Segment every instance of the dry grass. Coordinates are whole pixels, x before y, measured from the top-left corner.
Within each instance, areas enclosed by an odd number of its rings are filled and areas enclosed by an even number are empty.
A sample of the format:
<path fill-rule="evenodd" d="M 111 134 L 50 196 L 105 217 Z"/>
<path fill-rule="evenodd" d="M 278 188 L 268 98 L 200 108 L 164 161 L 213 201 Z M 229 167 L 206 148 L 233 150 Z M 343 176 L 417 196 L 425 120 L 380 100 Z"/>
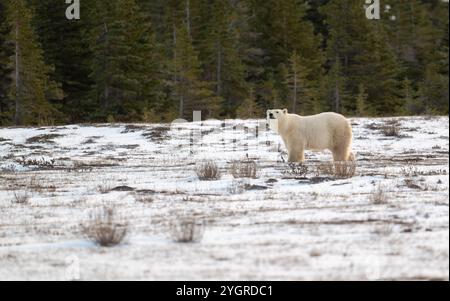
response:
<path fill-rule="evenodd" d="M 180 219 L 174 220 L 170 226 L 170 233 L 171 237 L 175 242 L 182 243 L 200 242 L 203 237 L 204 231 L 204 223 L 193 218 L 182 218 Z"/>
<path fill-rule="evenodd" d="M 105 181 L 102 182 L 102 183 L 97 186 L 97 191 L 101 193 L 102 194 L 106 194 L 110 192 L 111 192 L 112 188 L 113 188 L 111 184 L 109 182 Z"/>
<path fill-rule="evenodd" d="M 356 162 L 352 161 L 345 161 L 341 162 L 335 162 L 334 165 L 334 173 L 335 177 L 343 179 L 352 178 L 356 173 Z"/>
<path fill-rule="evenodd" d="M 227 188 L 227 192 L 232 195 L 235 195 L 243 193 L 246 191 L 246 187 L 250 184 L 243 180 L 233 180 L 229 186 Z"/>
<path fill-rule="evenodd" d="M 197 165 L 195 170 L 197 175 L 200 180 L 205 181 L 211 181 L 220 179 L 221 176 L 218 165 L 213 161 L 205 161 Z"/>
<path fill-rule="evenodd" d="M 105 206 L 100 209 L 95 210 L 91 213 L 88 221 L 81 225 L 81 229 L 83 234 L 90 240 L 94 242 L 98 245 L 104 247 L 110 247 L 115 246 L 121 243 L 125 237 L 128 231 L 128 222 L 122 222 L 118 219 L 114 208 Z"/>
<path fill-rule="evenodd" d="M 309 171 L 309 166 L 303 163 L 289 163 L 287 168 L 281 172 L 286 176 L 297 178 L 305 178 Z"/>
<path fill-rule="evenodd" d="M 340 179 L 345 179 L 352 178 L 356 173 L 356 162 L 352 161 L 343 161 L 341 162 L 331 162 L 321 163 L 316 166 L 316 176 L 324 175 L 328 175 Z"/>
<path fill-rule="evenodd" d="M 381 204 L 385 204 L 388 202 L 388 198 L 384 188 L 380 183 L 371 193 L 369 197 L 369 200 L 374 204 L 380 205 Z"/>
<path fill-rule="evenodd" d="M 230 169 L 230 173 L 232 174 L 234 178 L 251 178 L 255 179 L 257 178 L 257 174 L 258 168 L 256 161 L 252 160 L 243 160 L 239 161 L 236 161 L 232 162 Z"/>
<path fill-rule="evenodd" d="M 135 201 L 139 202 L 140 203 L 150 203 L 154 201 L 153 197 L 151 195 L 143 194 L 135 194 L 134 197 Z"/>
<path fill-rule="evenodd" d="M 13 203 L 18 204 L 28 204 L 29 202 L 30 197 L 27 191 L 21 191 L 23 192 L 18 191 L 14 191 L 13 194 Z"/>
<path fill-rule="evenodd" d="M 381 127 L 381 131 L 384 136 L 389 137 L 399 137 L 400 135 L 401 128 L 400 127 L 400 123 L 396 120 L 388 120 L 390 121 L 386 121 Z"/>

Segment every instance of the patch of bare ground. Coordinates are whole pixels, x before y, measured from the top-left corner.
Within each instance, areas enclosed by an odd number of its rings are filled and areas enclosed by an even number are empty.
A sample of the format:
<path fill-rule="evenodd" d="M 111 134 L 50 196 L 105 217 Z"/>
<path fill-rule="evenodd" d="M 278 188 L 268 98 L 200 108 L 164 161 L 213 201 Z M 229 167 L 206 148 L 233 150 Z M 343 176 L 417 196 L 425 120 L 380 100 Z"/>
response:
<path fill-rule="evenodd" d="M 26 142 L 28 144 L 38 143 L 43 144 L 53 144 L 56 142 L 52 141 L 56 138 L 62 137 L 62 135 L 60 134 L 45 134 L 41 135 L 38 135 L 27 139 Z"/>
<path fill-rule="evenodd" d="M 145 131 L 142 135 L 147 139 L 154 142 L 159 143 L 161 143 L 167 138 L 168 132 L 170 129 L 169 125 L 166 125 L 162 126 L 157 126 Z"/>

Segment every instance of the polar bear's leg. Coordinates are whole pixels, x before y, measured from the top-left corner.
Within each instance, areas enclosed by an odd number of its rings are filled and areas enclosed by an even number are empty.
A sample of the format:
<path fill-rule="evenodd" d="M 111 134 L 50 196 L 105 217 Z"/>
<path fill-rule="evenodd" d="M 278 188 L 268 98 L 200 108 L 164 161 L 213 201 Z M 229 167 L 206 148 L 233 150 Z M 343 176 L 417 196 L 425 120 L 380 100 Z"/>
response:
<path fill-rule="evenodd" d="M 346 128 L 340 131 L 334 135 L 334 147 L 330 150 L 332 150 L 333 156 L 334 161 L 339 161 L 337 162 L 346 161 L 353 161 L 354 156 L 351 151 L 352 137 L 352 133 L 350 125 L 346 124 Z"/>
<path fill-rule="evenodd" d="M 337 146 L 332 149 L 333 157 L 334 161 L 340 162 L 345 161 L 349 161 L 349 160 L 351 157 L 351 152 L 350 152 L 348 144 L 344 143 L 341 143 L 341 144 Z"/>
<path fill-rule="evenodd" d="M 299 147 L 291 147 L 289 151 L 289 156 L 288 161 L 293 163 L 300 162 L 304 162 L 305 158 L 304 157 L 304 149 Z"/>

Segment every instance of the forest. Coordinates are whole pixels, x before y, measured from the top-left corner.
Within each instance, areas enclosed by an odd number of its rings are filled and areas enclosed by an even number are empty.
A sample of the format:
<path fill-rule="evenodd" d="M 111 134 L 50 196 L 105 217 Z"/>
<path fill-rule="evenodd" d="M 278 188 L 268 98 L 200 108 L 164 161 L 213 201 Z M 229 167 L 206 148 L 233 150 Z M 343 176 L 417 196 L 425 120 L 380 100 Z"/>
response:
<path fill-rule="evenodd" d="M 0 0 L 0 126 L 21 125 L 47 125 L 88 122 L 169 122 L 177 118 L 191 119 L 193 110 L 201 110 L 203 118 L 262 118 L 267 108 L 288 108 L 290 112 L 306 115 L 327 111 L 333 111 L 352 116 L 447 115 L 449 111 L 448 0 L 381 0 L 381 20 L 366 19 L 365 0 L 102 0 L 98 1 L 80 0 L 80 20 L 68 20 L 65 15 L 68 4 L 63 0 Z"/>

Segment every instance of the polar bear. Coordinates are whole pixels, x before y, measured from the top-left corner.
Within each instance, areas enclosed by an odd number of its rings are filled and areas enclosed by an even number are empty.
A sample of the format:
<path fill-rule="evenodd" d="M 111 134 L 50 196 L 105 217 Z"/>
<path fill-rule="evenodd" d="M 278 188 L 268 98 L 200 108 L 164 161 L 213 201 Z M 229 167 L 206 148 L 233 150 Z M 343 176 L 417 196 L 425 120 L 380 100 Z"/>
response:
<path fill-rule="evenodd" d="M 296 114 L 289 114 L 287 109 L 282 110 L 276 109 L 267 111 L 267 122 L 270 128 L 280 134 L 289 154 L 288 162 L 303 162 L 305 158 L 303 151 L 307 149 L 317 151 L 328 149 L 332 152 L 334 161 L 354 161 L 355 157 L 351 151 L 352 137 L 352 129 L 348 120 L 343 116 L 339 114 L 330 112 L 309 116 L 300 116 Z"/>

